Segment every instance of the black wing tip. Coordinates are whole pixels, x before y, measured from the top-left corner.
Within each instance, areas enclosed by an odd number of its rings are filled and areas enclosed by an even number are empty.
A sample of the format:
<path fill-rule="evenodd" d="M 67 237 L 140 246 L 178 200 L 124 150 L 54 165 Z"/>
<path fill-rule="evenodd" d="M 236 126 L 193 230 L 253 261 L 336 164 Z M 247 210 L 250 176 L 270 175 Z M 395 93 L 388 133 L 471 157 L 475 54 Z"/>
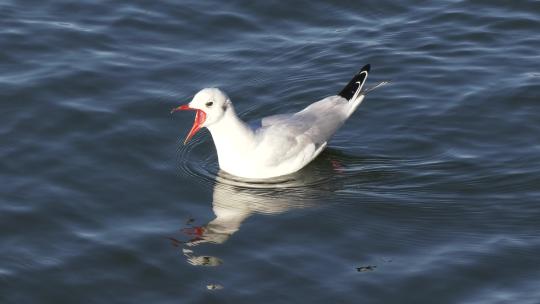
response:
<path fill-rule="evenodd" d="M 354 95 L 359 86 L 363 84 L 367 77 L 371 68 L 371 64 L 365 64 L 361 69 L 350 81 L 342 90 L 338 95 L 348 100 L 350 100 Z"/>
<path fill-rule="evenodd" d="M 364 72 L 368 72 L 369 74 L 371 67 L 371 65 L 370 64 L 366 64 L 365 67 L 364 65 L 360 71 L 360 73 L 366 71 Z"/>

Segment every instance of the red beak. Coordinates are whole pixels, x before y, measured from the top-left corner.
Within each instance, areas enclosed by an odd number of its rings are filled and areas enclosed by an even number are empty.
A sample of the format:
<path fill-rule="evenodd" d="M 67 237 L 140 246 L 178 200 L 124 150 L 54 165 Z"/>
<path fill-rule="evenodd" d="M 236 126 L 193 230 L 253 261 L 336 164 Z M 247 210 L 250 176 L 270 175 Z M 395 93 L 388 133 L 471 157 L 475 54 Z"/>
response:
<path fill-rule="evenodd" d="M 197 112 L 196 113 L 193 125 L 186 138 L 184 142 L 185 145 L 200 129 L 201 129 L 202 125 L 205 121 L 206 117 L 206 113 L 204 111 L 197 109 L 189 107 L 189 105 L 182 105 L 178 107 L 171 110 L 171 114 L 177 111 L 189 110 L 193 110 Z"/>

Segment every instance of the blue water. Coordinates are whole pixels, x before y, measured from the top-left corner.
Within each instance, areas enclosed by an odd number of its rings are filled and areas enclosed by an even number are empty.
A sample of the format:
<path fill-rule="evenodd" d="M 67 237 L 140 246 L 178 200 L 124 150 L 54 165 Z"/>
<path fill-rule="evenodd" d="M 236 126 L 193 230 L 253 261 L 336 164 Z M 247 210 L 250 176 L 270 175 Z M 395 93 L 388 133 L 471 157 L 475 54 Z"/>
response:
<path fill-rule="evenodd" d="M 540 1 L 295 1 L 149 1 L 0 1 L 0 284 L 0 303 L 540 303 L 540 102 Z M 169 115 L 170 108 L 188 102 L 199 89 L 216 85 L 228 93 L 243 119 L 250 121 L 266 115 L 291 112 L 339 91 L 359 68 L 368 62 L 373 66 L 367 86 L 389 79 L 392 83 L 371 93 L 318 159 L 300 172 L 275 183 L 246 184 L 218 171 L 217 158 L 209 132 L 203 130 L 186 147 L 181 144 L 194 118 L 188 113 Z"/>

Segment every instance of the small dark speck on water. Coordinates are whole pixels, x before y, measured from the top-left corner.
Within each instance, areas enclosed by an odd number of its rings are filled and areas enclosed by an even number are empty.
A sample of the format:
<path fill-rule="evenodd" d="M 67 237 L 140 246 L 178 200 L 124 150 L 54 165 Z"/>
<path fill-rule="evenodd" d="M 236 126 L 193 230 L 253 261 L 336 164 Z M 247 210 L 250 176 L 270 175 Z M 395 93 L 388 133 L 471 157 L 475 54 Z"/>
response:
<path fill-rule="evenodd" d="M 357 271 L 360 272 L 367 272 L 374 271 L 377 266 L 375 265 L 369 265 L 367 266 L 357 267 Z"/>

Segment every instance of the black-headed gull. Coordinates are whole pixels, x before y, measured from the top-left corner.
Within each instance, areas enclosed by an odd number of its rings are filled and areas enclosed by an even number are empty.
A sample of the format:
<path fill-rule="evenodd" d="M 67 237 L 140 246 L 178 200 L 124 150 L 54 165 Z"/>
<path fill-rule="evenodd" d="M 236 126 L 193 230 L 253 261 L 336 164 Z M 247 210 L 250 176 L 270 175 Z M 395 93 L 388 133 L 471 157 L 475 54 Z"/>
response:
<path fill-rule="evenodd" d="M 224 92 L 217 88 L 206 88 L 198 92 L 190 103 L 173 109 L 170 113 L 181 110 L 192 110 L 196 111 L 194 123 L 186 138 L 185 143 L 191 139 L 201 128 L 206 127 L 210 132 L 217 150 L 219 165 L 223 171 L 236 176 L 252 179 L 263 179 L 285 175 L 298 171 L 314 159 L 323 151 L 331 137 L 344 123 L 361 103 L 369 90 L 361 91 L 371 68 L 369 64 L 364 66 L 338 94 L 327 97 L 310 105 L 297 113 L 275 115 L 263 118 L 259 128 L 253 129 L 239 119 L 229 98 Z"/>

